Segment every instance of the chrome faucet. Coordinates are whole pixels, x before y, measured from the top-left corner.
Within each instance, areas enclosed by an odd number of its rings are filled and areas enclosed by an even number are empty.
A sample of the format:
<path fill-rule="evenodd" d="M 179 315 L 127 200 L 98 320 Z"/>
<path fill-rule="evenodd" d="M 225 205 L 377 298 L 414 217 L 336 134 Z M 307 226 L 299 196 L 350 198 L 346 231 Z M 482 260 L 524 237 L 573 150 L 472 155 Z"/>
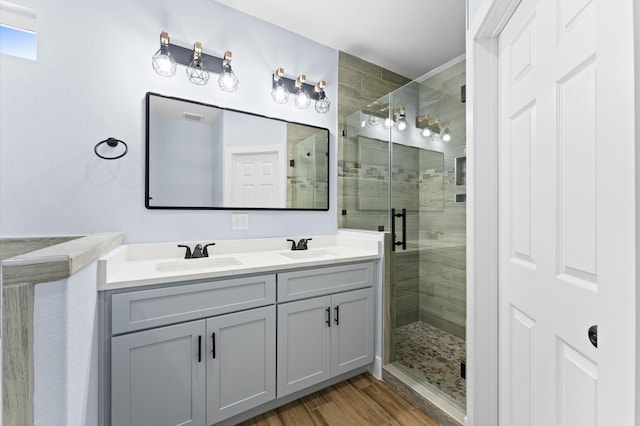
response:
<path fill-rule="evenodd" d="M 200 244 L 196 244 L 192 252 L 190 247 L 186 245 L 177 245 L 177 247 L 186 248 L 185 256 L 184 259 L 200 258 L 205 257 L 209 257 L 208 247 L 216 244 L 214 243 L 208 243 L 204 247 Z"/>
<path fill-rule="evenodd" d="M 295 241 L 291 239 L 287 239 L 287 241 L 292 243 L 291 251 L 302 250 L 307 250 L 308 248 L 307 242 L 312 240 L 312 238 L 301 238 L 297 244 L 296 243 Z"/>

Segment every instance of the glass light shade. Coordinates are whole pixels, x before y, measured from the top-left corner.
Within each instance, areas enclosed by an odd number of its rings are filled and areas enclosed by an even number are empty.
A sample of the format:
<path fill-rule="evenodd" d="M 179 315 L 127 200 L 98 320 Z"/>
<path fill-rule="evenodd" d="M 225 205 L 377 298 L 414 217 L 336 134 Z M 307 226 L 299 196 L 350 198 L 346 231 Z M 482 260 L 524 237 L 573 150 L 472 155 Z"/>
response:
<path fill-rule="evenodd" d="M 381 119 L 378 117 L 374 116 L 370 115 L 367 120 L 368 124 L 372 126 L 376 126 L 380 124 L 381 123 Z"/>
<path fill-rule="evenodd" d="M 275 102 L 280 103 L 286 103 L 288 100 L 289 96 L 289 92 L 285 86 L 281 83 L 278 83 L 273 89 L 271 94 Z"/>
<path fill-rule="evenodd" d="M 383 127 L 387 129 L 389 128 L 391 124 L 391 120 L 389 118 L 385 118 L 387 119 L 384 119 L 383 123 Z"/>
<path fill-rule="evenodd" d="M 445 142 L 449 142 L 451 140 L 451 136 L 448 128 L 445 128 L 444 132 L 442 136 L 442 140 Z"/>
<path fill-rule="evenodd" d="M 400 131 L 404 131 L 407 127 L 407 123 L 406 118 L 402 117 L 397 121 L 397 129 Z"/>
<path fill-rule="evenodd" d="M 176 73 L 177 65 L 174 59 L 170 54 L 168 46 L 162 45 L 158 51 L 153 55 L 152 60 L 152 65 L 155 72 L 159 75 L 166 77 L 173 77 Z"/>
<path fill-rule="evenodd" d="M 186 70 L 187 76 L 191 82 L 197 85 L 206 85 L 208 81 L 210 76 L 209 71 L 205 67 L 201 59 L 196 57 L 189 65 Z"/>
<path fill-rule="evenodd" d="M 225 65 L 223 68 L 218 80 L 218 83 L 221 89 L 226 92 L 233 92 L 237 91 L 239 80 L 233 71 L 230 65 Z"/>
<path fill-rule="evenodd" d="M 295 106 L 301 109 L 305 109 L 309 107 L 311 101 L 310 97 L 306 91 L 302 88 L 300 88 L 296 94 L 294 98 L 294 100 Z"/>
<path fill-rule="evenodd" d="M 330 109 L 331 102 L 327 99 L 323 90 L 319 95 L 319 99 L 315 101 L 315 110 L 319 113 L 327 113 Z"/>
<path fill-rule="evenodd" d="M 428 128 L 424 128 L 422 131 L 422 136 L 426 137 L 431 136 L 431 130 Z"/>

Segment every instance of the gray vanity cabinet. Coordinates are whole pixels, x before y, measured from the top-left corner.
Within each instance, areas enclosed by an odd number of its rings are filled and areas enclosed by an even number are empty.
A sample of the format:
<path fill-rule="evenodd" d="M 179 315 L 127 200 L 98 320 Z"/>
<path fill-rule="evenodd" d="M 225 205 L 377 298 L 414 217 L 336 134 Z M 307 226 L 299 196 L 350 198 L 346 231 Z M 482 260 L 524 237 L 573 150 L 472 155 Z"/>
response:
<path fill-rule="evenodd" d="M 374 334 L 373 330 L 374 316 L 374 291 L 372 287 L 358 290 L 304 300 L 280 304 L 278 306 L 278 366 L 277 370 L 278 398 L 287 395 L 372 362 L 374 357 Z"/>
<path fill-rule="evenodd" d="M 276 398 L 275 386 L 276 346 L 274 338 L 276 334 L 275 307 L 271 306 L 262 308 L 206 319 L 207 339 L 207 424 L 213 424 Z"/>
<path fill-rule="evenodd" d="M 199 342 L 205 335 L 205 321 L 195 321 L 111 338 L 111 358 L 114 366 L 111 377 L 112 395 L 111 424 L 121 426 L 195 425 L 204 425 L 205 381 L 205 363 L 203 357 L 198 363 Z"/>
<path fill-rule="evenodd" d="M 276 274 L 261 275 L 182 284 L 102 295 L 103 312 L 110 312 L 106 333 L 110 347 L 110 364 L 105 376 L 110 378 L 110 419 L 105 419 L 103 424 L 117 426 L 169 426 L 180 425 L 203 426 L 211 425 L 269 401 L 275 399 L 276 337 Z"/>

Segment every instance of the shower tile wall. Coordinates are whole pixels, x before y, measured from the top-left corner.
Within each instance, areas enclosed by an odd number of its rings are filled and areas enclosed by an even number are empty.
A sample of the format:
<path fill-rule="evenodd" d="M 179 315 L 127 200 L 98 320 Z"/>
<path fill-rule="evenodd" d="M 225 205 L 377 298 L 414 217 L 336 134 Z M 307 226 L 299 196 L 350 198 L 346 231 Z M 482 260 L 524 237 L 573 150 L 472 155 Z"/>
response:
<path fill-rule="evenodd" d="M 358 138 L 340 137 L 338 141 L 338 228 L 347 228 L 376 230 L 379 224 L 388 225 L 388 184 L 389 180 L 388 159 L 388 142 L 367 140 L 362 142 Z M 343 130 L 346 117 L 411 81 L 409 79 L 366 61 L 343 52 L 339 52 L 338 99 L 338 128 Z M 346 215 L 339 214 L 346 210 Z"/>

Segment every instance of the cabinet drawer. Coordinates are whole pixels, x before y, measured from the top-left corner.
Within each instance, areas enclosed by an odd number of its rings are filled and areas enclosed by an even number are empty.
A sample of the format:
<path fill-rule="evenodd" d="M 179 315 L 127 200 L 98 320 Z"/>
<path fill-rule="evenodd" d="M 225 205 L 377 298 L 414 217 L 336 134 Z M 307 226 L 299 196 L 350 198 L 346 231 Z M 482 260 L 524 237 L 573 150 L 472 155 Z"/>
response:
<path fill-rule="evenodd" d="M 268 305 L 275 303 L 275 275 L 263 275 L 259 276 L 224 280 L 195 284 L 181 285 L 166 288 L 120 293 L 112 296 L 112 334 L 117 334 L 174 323 Z"/>
<path fill-rule="evenodd" d="M 373 286 L 374 280 L 374 274 L 373 261 L 363 263 L 317 268 L 298 271 L 288 272 L 278 274 L 278 301 L 282 302 L 296 300 L 350 290 Z"/>

